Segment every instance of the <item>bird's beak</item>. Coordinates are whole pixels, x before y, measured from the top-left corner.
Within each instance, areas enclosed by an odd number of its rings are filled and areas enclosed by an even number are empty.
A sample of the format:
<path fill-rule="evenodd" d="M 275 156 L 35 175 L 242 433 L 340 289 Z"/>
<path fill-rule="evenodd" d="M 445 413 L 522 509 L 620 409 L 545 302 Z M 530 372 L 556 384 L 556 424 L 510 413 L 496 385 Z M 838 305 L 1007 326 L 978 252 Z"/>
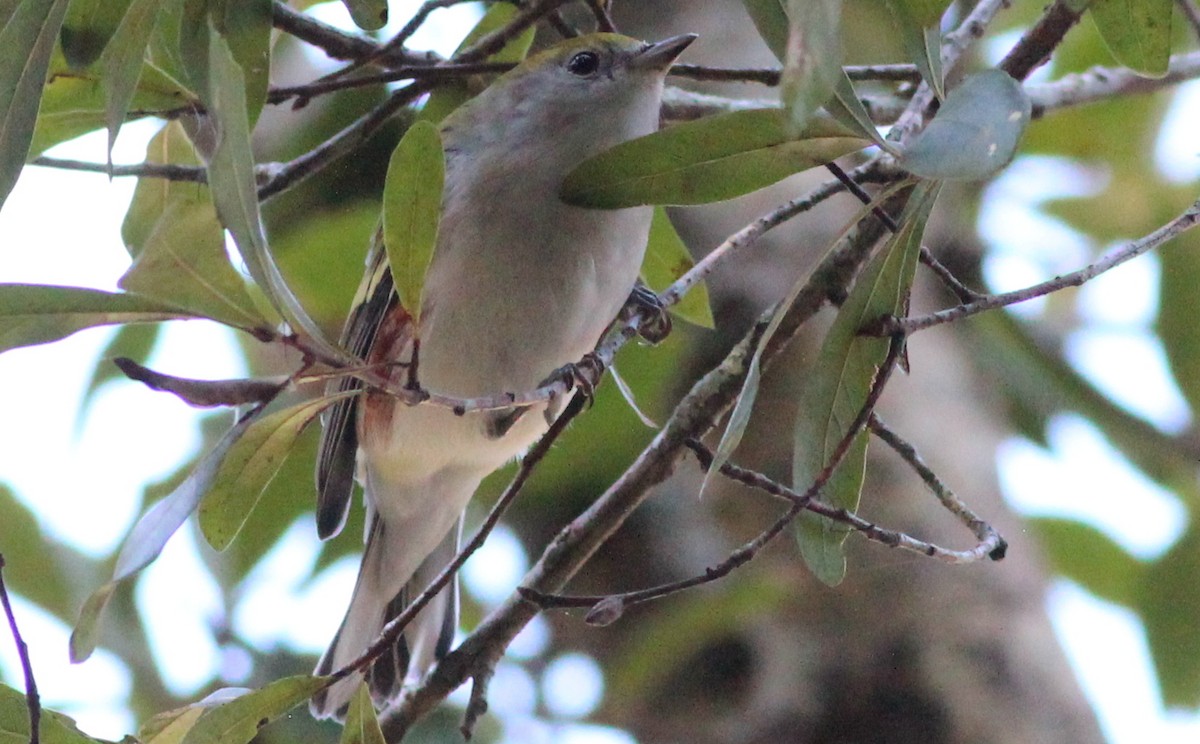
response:
<path fill-rule="evenodd" d="M 697 34 L 690 33 L 676 36 L 650 44 L 634 56 L 630 62 L 630 66 L 643 69 L 666 70 L 683 51 L 687 47 L 697 38 Z"/>

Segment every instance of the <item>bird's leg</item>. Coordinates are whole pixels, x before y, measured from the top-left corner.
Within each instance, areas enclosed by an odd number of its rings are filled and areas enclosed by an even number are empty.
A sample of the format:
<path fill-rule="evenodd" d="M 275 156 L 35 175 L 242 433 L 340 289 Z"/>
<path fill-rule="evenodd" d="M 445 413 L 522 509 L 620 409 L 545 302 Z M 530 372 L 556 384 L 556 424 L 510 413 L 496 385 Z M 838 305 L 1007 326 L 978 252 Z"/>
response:
<path fill-rule="evenodd" d="M 629 297 L 618 316 L 619 321 L 628 320 L 635 313 L 641 314 L 643 318 L 639 328 L 639 335 L 651 344 L 657 344 L 668 336 L 672 328 L 672 322 L 668 312 L 656 293 L 639 279 L 635 284 Z"/>

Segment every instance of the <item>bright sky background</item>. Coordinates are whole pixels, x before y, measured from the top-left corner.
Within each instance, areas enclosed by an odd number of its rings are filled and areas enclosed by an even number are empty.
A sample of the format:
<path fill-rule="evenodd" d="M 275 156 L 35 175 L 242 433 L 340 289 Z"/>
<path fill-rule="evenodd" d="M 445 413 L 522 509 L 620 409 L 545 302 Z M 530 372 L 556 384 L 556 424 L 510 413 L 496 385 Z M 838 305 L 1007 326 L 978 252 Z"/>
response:
<path fill-rule="evenodd" d="M 104 385 L 78 415 L 87 379 L 112 330 L 99 329 L 80 332 L 62 342 L 0 354 L 0 411 L 0 479 L 36 512 L 46 533 L 99 557 L 113 550 L 134 521 L 142 485 L 171 473 L 199 447 L 198 414 L 174 398 L 123 380 Z M 1012 506 L 1027 514 L 1070 516 L 1093 524 L 1140 558 L 1159 556 L 1181 532 L 1186 513 L 1176 499 L 1140 475 L 1084 419 L 1064 415 L 1051 424 L 1048 450 L 1021 439 L 1009 440 L 998 454 L 1003 486 Z M 0 212 L 0 280 L 112 288 L 129 263 L 118 233 L 135 181 L 30 167 Z M 1194 742 L 1200 740 L 1200 715 L 1162 711 L 1142 629 L 1134 616 L 1060 580 L 1046 598 L 1054 625 L 1111 742 L 1122 744 Z M 1070 359 L 1101 388 L 1168 431 L 1188 424 L 1188 409 L 1168 376 L 1162 351 L 1149 331 L 1154 316 L 1157 261 L 1150 255 L 1128 264 L 1084 288 L 1080 299 L 1091 326 L 1069 340 Z M 305 583 L 317 550 L 311 519 L 298 521 L 246 581 L 253 588 L 233 611 L 234 628 L 254 646 L 319 652 L 335 631 L 353 583 L 357 561 L 346 558 Z M 1083 264 L 1091 249 L 1082 237 L 1038 210 L 1047 185 L 1087 194 L 1098 177 L 1059 161 L 1021 158 L 991 189 L 980 227 L 996 251 L 986 275 L 998 290 L 1022 286 Z M 207 622 L 219 607 L 217 590 L 200 564 L 190 532 L 184 528 L 137 585 L 137 598 L 152 630 L 167 683 L 177 694 L 191 695 L 220 671 L 234 685 L 246 660 L 219 656 Z M 537 679 L 513 662 L 501 665 L 492 688 L 491 707 L 503 718 L 508 741 L 613 744 L 633 741 L 621 731 L 571 722 L 593 711 L 603 695 L 603 681 L 594 660 L 572 653 L 552 660 Z M 102 650 L 80 667 L 66 663 L 68 627 L 17 596 L 15 609 L 31 651 L 45 705 L 74 716 L 89 733 L 116 739 L 136 728 L 125 704 L 129 678 L 120 660 Z M 207 322 L 171 323 L 149 363 L 154 369 L 201 378 L 233 377 L 244 371 L 225 330 Z M 1155 163 L 1174 181 L 1195 182 L 1200 176 L 1194 124 L 1200 120 L 1200 83 L 1184 85 L 1159 140 Z M 499 602 L 516 584 L 529 562 L 513 535 L 500 531 L 464 570 L 465 586 L 482 602 Z M 448 53 L 477 9 L 462 7 L 437 12 L 416 44 Z M 125 127 L 113 156 L 117 163 L 139 162 L 157 124 L 144 122 Z M 546 624 L 536 620 L 509 651 L 513 660 L 543 655 L 550 639 Z M 95 133 L 54 149 L 55 156 L 103 161 L 104 135 Z M 0 643 L 0 671 L 9 685 L 21 686 L 16 654 L 6 636 Z M 348 23 L 341 4 L 329 3 L 318 10 L 327 21 Z M 558 722 L 534 717 L 538 697 Z M 393 24 L 404 21 L 403 4 L 393 2 Z M 1037 313 L 1036 302 L 1018 312 Z M 1137 500 L 1137 511 L 1120 507 Z"/>

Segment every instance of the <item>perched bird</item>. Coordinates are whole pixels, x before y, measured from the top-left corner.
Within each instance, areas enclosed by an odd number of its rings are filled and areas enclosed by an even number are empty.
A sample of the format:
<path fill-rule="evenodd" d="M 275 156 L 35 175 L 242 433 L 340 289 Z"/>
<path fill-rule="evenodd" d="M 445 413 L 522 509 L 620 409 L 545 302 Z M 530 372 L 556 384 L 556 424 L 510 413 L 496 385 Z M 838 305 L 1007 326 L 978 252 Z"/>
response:
<path fill-rule="evenodd" d="M 533 390 L 553 373 L 591 351 L 634 289 L 648 236 L 650 207 L 598 211 L 565 204 L 558 195 L 565 176 L 584 159 L 658 129 L 661 92 L 668 67 L 695 37 L 687 34 L 651 44 L 614 34 L 595 34 L 565 41 L 525 61 L 446 118 L 441 130 L 447 162 L 438 240 L 424 283 L 416 377 L 423 389 L 465 398 Z M 330 409 L 317 458 L 318 530 L 323 539 L 337 533 L 345 522 L 355 478 L 364 486 L 367 513 L 366 546 L 349 610 L 315 673 L 328 674 L 360 656 L 381 631 L 457 554 L 464 509 L 483 478 L 519 455 L 543 433 L 556 412 L 545 406 L 457 415 L 444 407 L 405 405 L 383 392 L 369 391 Z M 368 269 L 341 339 L 346 348 L 370 364 L 387 365 L 396 382 L 406 381 L 417 331 L 411 312 L 399 304 L 382 249 L 368 257 Z M 449 650 L 457 624 L 458 588 L 451 585 L 420 613 L 391 652 L 376 661 L 366 674 L 374 703 L 383 708 Z M 310 708 L 317 717 L 342 717 L 359 680 L 351 676 L 313 698 Z M 344 379 L 340 390 L 362 384 Z"/>

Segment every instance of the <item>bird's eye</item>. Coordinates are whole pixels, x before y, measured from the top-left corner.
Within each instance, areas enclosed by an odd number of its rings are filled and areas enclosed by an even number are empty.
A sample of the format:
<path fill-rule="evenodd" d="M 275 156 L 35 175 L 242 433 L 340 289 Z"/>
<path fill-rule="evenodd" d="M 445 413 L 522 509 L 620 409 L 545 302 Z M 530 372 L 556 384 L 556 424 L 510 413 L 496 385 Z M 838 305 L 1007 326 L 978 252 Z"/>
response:
<path fill-rule="evenodd" d="M 578 53 L 571 57 L 567 64 L 566 69 L 573 74 L 582 77 L 590 76 L 598 70 L 600 62 L 599 57 L 596 53 L 588 51 L 584 51 Z"/>

